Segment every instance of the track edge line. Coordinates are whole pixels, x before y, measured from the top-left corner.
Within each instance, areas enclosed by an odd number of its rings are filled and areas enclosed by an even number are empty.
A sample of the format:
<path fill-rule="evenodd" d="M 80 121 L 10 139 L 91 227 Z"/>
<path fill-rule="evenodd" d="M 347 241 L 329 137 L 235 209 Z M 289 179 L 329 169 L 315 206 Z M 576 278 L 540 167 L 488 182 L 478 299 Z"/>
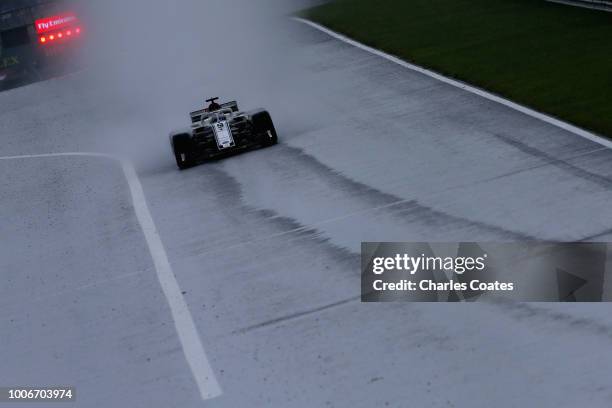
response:
<path fill-rule="evenodd" d="M 612 141 L 604 137 L 544 113 L 535 110 L 485 90 L 458 80 L 448 77 L 436 72 L 406 61 L 398 57 L 375 48 L 371 47 L 328 28 L 322 25 L 301 17 L 292 17 L 293 20 L 309 26 L 330 36 L 345 43 L 380 57 L 403 67 L 419 73 L 492 101 L 500 104 L 569 132 L 603 146 L 612 149 Z"/>

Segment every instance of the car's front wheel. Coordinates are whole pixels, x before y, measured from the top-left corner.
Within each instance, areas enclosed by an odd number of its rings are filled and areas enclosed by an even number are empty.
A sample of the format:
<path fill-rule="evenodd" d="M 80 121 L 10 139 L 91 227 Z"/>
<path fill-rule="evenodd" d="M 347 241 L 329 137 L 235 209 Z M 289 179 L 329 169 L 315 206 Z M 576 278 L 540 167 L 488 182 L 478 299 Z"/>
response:
<path fill-rule="evenodd" d="M 189 135 L 185 134 L 180 134 L 172 136 L 172 143 L 173 151 L 178 168 L 182 170 L 195 166 L 193 143 Z"/>
<path fill-rule="evenodd" d="M 278 137 L 272 120 L 270 114 L 266 111 L 255 113 L 252 118 L 254 128 L 256 133 L 261 139 L 262 143 L 266 146 L 270 146 L 274 145 L 278 143 Z"/>

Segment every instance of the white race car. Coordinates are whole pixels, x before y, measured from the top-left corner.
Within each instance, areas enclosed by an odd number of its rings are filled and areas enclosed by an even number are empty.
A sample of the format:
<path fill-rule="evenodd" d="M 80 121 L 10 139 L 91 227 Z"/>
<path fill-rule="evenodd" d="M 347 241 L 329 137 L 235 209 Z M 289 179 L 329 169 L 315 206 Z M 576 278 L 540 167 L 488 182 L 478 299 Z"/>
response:
<path fill-rule="evenodd" d="M 275 145 L 278 140 L 276 131 L 270 115 L 266 110 L 261 109 L 245 112 L 239 110 L 236 101 L 221 104 L 217 103 L 218 98 L 212 98 L 207 100 L 209 104 L 207 108 L 190 113 L 192 123 L 190 128 L 171 133 L 170 138 L 172 149 L 179 169 L 189 168 L 201 161 L 236 151 L 257 147 L 265 147 Z"/>

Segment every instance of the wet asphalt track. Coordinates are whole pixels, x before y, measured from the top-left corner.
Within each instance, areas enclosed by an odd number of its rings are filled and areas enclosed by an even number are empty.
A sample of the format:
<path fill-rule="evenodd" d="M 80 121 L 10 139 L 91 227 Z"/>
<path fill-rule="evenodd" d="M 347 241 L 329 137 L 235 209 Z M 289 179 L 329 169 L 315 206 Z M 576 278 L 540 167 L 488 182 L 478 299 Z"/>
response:
<path fill-rule="evenodd" d="M 291 50 L 272 91 L 254 96 L 259 86 L 235 94 L 242 104 L 267 106 L 277 122 L 281 143 L 273 148 L 248 153 L 178 172 L 168 151 L 165 127 L 140 110 L 110 103 L 113 94 L 97 87 L 88 72 L 0 94 L 0 156 L 70 151 L 117 151 L 133 156 L 155 222 L 223 395 L 203 402 L 189 369 L 119 167 L 114 162 L 96 158 L 56 158 L 1 161 L 0 269 L 4 275 L 0 285 L 0 385 L 71 384 L 78 388 L 78 406 L 175 407 L 373 407 L 520 407 L 607 407 L 611 404 L 612 324 L 607 305 L 359 304 L 359 249 L 361 241 L 460 240 L 606 240 L 612 236 L 612 152 L 593 143 L 492 102 L 406 70 L 285 19 L 276 28 L 287 34 L 276 46 Z M 147 139 L 122 151 L 124 138 Z M 197 88 L 188 95 L 199 98 Z"/>

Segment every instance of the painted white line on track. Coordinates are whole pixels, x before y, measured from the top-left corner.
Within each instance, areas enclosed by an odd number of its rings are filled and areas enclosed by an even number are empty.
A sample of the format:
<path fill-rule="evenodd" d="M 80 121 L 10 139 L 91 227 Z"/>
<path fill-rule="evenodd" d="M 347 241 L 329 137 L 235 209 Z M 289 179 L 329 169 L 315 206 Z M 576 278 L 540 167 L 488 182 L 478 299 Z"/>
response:
<path fill-rule="evenodd" d="M 577 2 L 572 0 L 546 0 L 552 3 L 556 3 L 571 6 L 600 11 L 608 12 L 612 12 L 612 3 L 608 2 L 601 1 L 585 0 Z"/>
<path fill-rule="evenodd" d="M 553 117 L 524 106 L 484 90 L 424 68 L 405 61 L 400 58 L 361 43 L 346 36 L 314 22 L 298 17 L 293 17 L 294 20 L 307 25 L 328 35 L 336 39 L 380 57 L 406 68 L 420 73 L 440 81 L 498 103 L 525 114 L 577 135 L 608 148 L 612 148 L 612 141 L 603 137 Z"/>
<path fill-rule="evenodd" d="M 160 284 L 168 302 L 178 336 L 181 343 L 184 355 L 190 368 L 203 400 L 214 398 L 220 396 L 222 392 L 210 365 L 190 311 L 183 297 L 181 289 L 172 270 L 164 247 L 148 207 L 142 186 L 133 165 L 128 161 L 108 154 L 81 152 L 69 152 L 65 153 L 54 153 L 0 157 L 1 160 L 37 159 L 42 158 L 79 156 L 104 158 L 120 163 L 129 187 L 135 213 L 144 235 L 150 251 Z"/>

